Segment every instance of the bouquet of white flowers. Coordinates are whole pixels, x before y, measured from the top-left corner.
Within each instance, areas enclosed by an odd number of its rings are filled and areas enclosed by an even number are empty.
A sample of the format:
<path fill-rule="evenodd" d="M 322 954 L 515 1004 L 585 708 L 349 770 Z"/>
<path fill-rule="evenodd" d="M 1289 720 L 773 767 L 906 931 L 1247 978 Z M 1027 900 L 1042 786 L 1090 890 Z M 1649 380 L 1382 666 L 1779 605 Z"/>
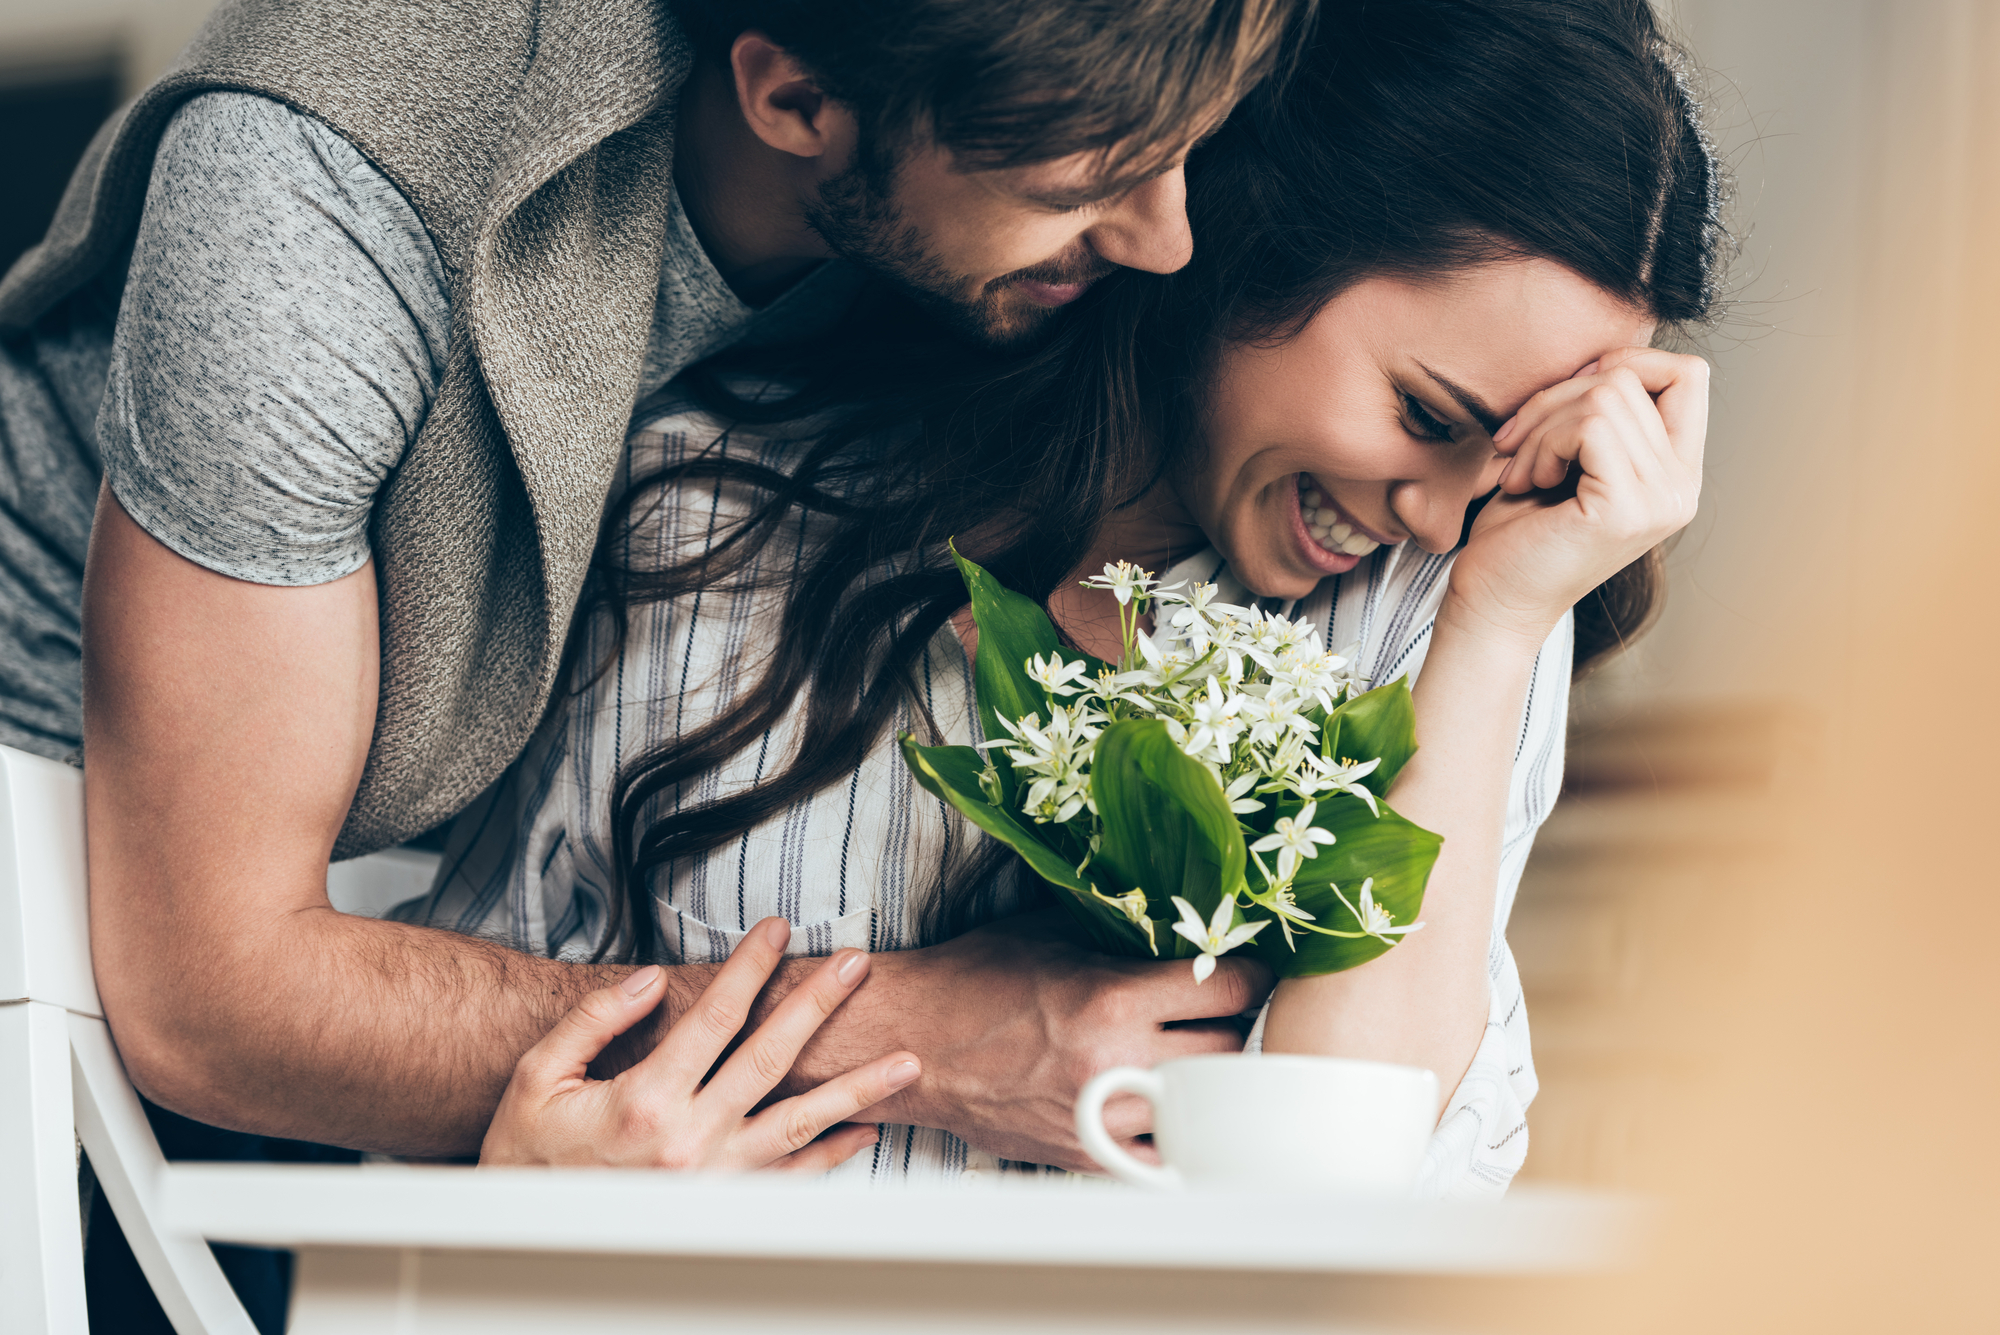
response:
<path fill-rule="evenodd" d="M 1191 959 L 1197 981 L 1207 978 L 1218 955 L 1242 945 L 1258 953 L 1281 976 L 1317 975 L 1353 967 L 1379 955 L 1422 924 L 1415 920 L 1442 839 L 1393 813 L 1380 799 L 1415 750 L 1413 705 L 1403 680 L 1368 691 L 1351 671 L 1351 654 L 1328 653 L 1311 624 L 1217 601 L 1213 584 L 1160 588 L 1150 573 L 1121 561 L 1085 584 L 1109 590 L 1119 603 L 1123 648 L 1118 664 L 1063 650 L 1044 610 L 960 556 L 978 632 L 976 691 L 986 742 L 976 747 L 922 747 L 904 734 L 903 753 L 920 783 L 1023 856 L 1107 952 Z"/>

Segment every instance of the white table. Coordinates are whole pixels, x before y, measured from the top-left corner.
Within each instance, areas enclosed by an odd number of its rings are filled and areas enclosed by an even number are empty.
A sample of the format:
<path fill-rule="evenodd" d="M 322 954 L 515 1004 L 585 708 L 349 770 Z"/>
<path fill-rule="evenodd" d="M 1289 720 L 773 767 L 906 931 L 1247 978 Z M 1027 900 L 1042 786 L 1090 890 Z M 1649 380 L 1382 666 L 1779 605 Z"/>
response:
<path fill-rule="evenodd" d="M 1498 1204 L 1454 1205 L 1250 1195 L 1151 1195 L 1097 1183 L 994 1182 L 954 1189 L 859 1190 L 769 1177 L 711 1178 L 639 1173 L 396 1167 L 173 1165 L 161 1187 L 165 1224 L 213 1239 L 297 1249 L 293 1335 L 552 1332 L 906 1332 L 1369 1331 L 1464 1328 L 1438 1323 L 1510 1277 L 1601 1272 L 1631 1257 L 1645 1228 L 1646 1211 L 1629 1199 L 1523 1188 Z"/>

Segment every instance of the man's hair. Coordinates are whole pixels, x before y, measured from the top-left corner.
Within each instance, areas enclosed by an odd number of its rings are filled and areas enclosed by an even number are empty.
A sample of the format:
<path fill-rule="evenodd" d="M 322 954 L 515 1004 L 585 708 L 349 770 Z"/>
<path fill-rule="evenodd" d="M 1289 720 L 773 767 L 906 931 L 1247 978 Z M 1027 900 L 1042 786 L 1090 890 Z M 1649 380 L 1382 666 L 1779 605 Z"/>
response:
<path fill-rule="evenodd" d="M 851 109 L 861 124 L 865 151 L 881 165 L 921 135 L 950 150 L 964 169 L 985 170 L 1044 162 L 1082 152 L 1099 152 L 1108 178 L 1139 177 L 1158 167 L 1192 137 L 1194 117 L 1228 108 L 1275 68 L 1287 37 L 1308 22 L 1316 0 L 671 0 L 700 57 L 727 65 L 732 44 L 743 31 L 760 31 L 810 70 L 824 93 Z"/>

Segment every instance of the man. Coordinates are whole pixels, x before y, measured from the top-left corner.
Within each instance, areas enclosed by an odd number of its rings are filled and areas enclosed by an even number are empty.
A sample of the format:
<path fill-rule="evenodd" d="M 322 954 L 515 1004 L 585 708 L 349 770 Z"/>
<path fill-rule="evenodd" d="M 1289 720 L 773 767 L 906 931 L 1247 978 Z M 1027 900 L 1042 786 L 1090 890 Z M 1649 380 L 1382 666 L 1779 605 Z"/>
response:
<path fill-rule="evenodd" d="M 515 1060 L 574 1000 L 622 970 L 536 959 L 462 936 L 334 914 L 325 899 L 325 864 L 416 836 L 454 814 L 513 759 L 544 707 L 632 406 L 694 360 L 739 340 L 807 336 L 838 311 L 857 271 L 888 279 L 962 333 L 1001 347 L 1028 341 L 1098 277 L 1120 266 L 1168 273 L 1189 257 L 1180 158 L 1269 67 L 1301 0 L 684 0 L 670 17 L 652 0 L 439 6 L 423 0 L 242 0 L 218 14 L 173 72 L 99 136 L 48 239 L 0 283 L 0 394 L 15 472 L 1 530 L 0 617 L 11 619 L 0 741 L 54 755 L 76 746 L 75 690 L 65 676 L 82 534 L 90 532 L 81 629 L 95 960 L 108 1016 L 135 1082 L 159 1104 L 220 1127 L 416 1155 L 472 1152 Z M 924 1054 L 925 1074 L 886 1116 L 949 1129 L 1007 1156 L 1082 1165 L 1066 1111 L 1081 1081 L 1100 1067 L 1234 1045 L 1228 1034 L 1164 1023 L 1234 1013 L 1255 998 L 1253 967 L 1231 963 L 1198 994 L 1173 967 L 1103 959 L 1011 927 L 884 961 L 793 1072 L 805 1086 L 895 1046 Z M 683 965 L 641 1048 L 699 992 L 711 970 Z"/>

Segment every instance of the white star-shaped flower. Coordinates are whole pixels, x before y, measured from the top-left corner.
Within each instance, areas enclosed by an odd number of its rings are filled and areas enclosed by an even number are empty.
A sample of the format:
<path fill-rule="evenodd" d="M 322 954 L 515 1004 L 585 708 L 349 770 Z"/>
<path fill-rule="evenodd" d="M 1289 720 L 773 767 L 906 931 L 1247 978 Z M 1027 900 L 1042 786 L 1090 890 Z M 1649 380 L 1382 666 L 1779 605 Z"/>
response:
<path fill-rule="evenodd" d="M 1187 593 L 1179 596 L 1180 607 L 1167 618 L 1167 625 L 1195 654 L 1205 654 L 1217 638 L 1219 622 L 1245 615 L 1247 610 L 1231 604 L 1213 602 L 1218 590 L 1213 583 L 1196 583 Z"/>
<path fill-rule="evenodd" d="M 1238 695 L 1225 695 L 1217 679 L 1211 676 L 1207 681 L 1206 696 L 1195 700 L 1191 707 L 1183 751 L 1197 759 L 1211 759 L 1220 765 L 1228 762 L 1230 749 L 1243 731 L 1243 723 L 1236 717 L 1245 698 Z"/>
<path fill-rule="evenodd" d="M 1079 684 L 1087 672 L 1087 662 L 1080 660 L 1065 665 L 1059 654 L 1051 653 L 1045 663 L 1041 654 L 1034 655 L 1024 666 L 1027 675 L 1051 694 L 1069 696 L 1084 688 Z"/>
<path fill-rule="evenodd" d="M 1105 589 L 1111 592 L 1121 607 L 1128 605 L 1134 596 L 1144 596 L 1151 590 L 1155 582 L 1152 573 L 1122 559 L 1115 563 L 1107 563 L 1101 576 L 1086 578 L 1080 582 L 1085 587 Z"/>
<path fill-rule="evenodd" d="M 1177 895 L 1171 898 L 1181 915 L 1181 920 L 1173 925 L 1174 931 L 1196 945 L 1201 952 L 1193 962 L 1194 977 L 1198 985 L 1213 973 L 1217 956 L 1253 938 L 1270 920 L 1249 923 L 1230 928 L 1237 902 L 1226 894 L 1219 902 L 1212 918 L 1205 924 L 1190 902 Z"/>
<path fill-rule="evenodd" d="M 1308 802 L 1295 817 L 1278 817 L 1273 832 L 1250 845 L 1251 849 L 1258 852 L 1277 850 L 1278 879 L 1289 881 L 1294 875 L 1301 861 L 1316 856 L 1318 845 L 1331 845 L 1337 841 L 1331 832 L 1314 827 L 1311 823 L 1316 812 L 1316 802 Z"/>
<path fill-rule="evenodd" d="M 1265 803 L 1249 795 L 1251 789 L 1262 776 L 1254 771 L 1241 776 L 1226 786 L 1224 791 L 1232 812 L 1240 815 L 1262 810 Z"/>
<path fill-rule="evenodd" d="M 1161 685 L 1157 674 L 1150 671 L 1139 670 L 1116 672 L 1106 669 L 1101 671 L 1088 688 L 1098 701 L 1106 707 L 1121 703 L 1129 704 L 1147 713 L 1157 713 L 1158 703 L 1143 689 Z"/>
<path fill-rule="evenodd" d="M 1137 888 L 1117 896 L 1105 895 L 1093 883 L 1090 887 L 1092 895 L 1118 909 L 1129 921 L 1143 929 L 1153 954 L 1157 957 L 1158 951 L 1153 922 L 1147 914 L 1147 901 L 1143 888 Z"/>
<path fill-rule="evenodd" d="M 1293 888 L 1288 882 L 1282 882 L 1272 887 L 1272 899 L 1269 906 L 1276 915 L 1289 947 L 1296 949 L 1291 921 L 1312 921 L 1315 915 L 1305 911 L 1297 905 Z"/>
<path fill-rule="evenodd" d="M 1314 792 L 1346 792 L 1363 800 L 1379 819 L 1380 812 L 1375 794 L 1359 781 L 1373 773 L 1381 762 L 1380 757 L 1366 762 L 1357 762 L 1342 758 L 1337 765 L 1309 753 L 1305 758 L 1314 772 L 1309 778 Z"/>
<path fill-rule="evenodd" d="M 1364 880 L 1359 892 L 1359 907 L 1349 901 L 1337 885 L 1332 887 L 1342 902 L 1356 918 L 1362 930 L 1387 944 L 1398 944 L 1388 938 L 1393 935 L 1400 936 L 1420 929 L 1425 924 L 1416 922 L 1403 926 L 1394 926 L 1393 916 L 1372 898 L 1372 877 Z"/>

